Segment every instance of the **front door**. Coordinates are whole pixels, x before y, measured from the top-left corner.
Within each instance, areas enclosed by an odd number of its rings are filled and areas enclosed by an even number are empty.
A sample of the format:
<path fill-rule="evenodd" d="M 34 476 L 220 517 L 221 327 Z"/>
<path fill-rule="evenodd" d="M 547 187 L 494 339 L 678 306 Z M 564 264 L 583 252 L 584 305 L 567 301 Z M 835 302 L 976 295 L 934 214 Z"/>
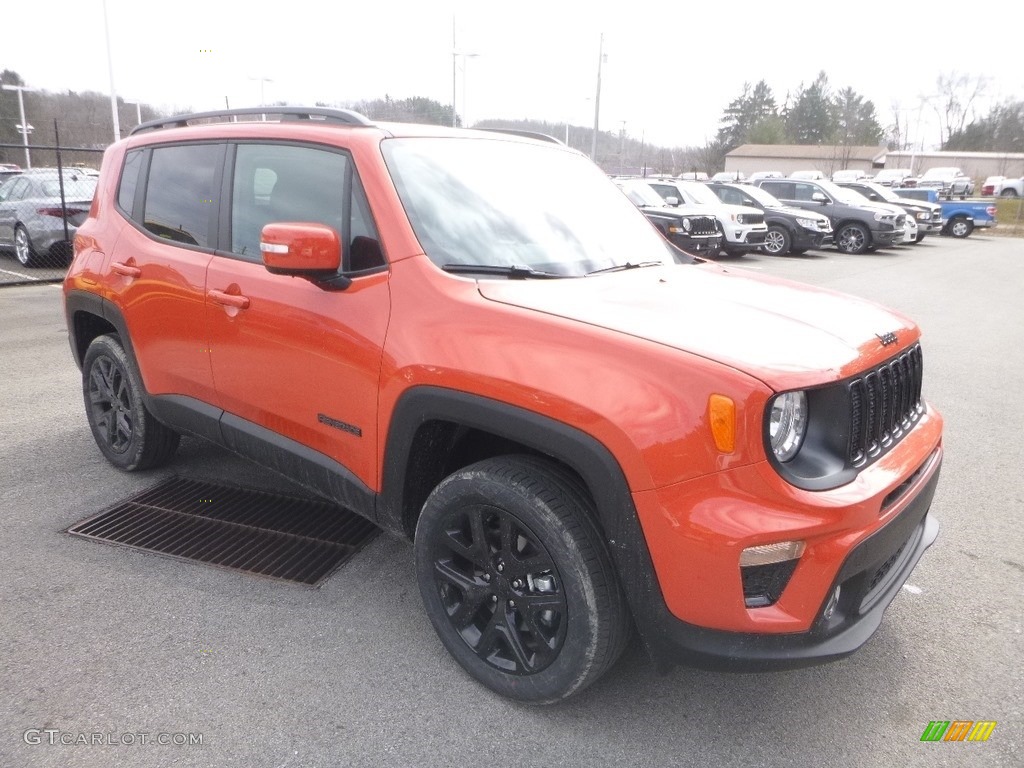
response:
<path fill-rule="evenodd" d="M 318 222 L 336 229 L 343 247 L 343 269 L 351 265 L 351 241 L 377 241 L 377 234 L 349 154 L 329 148 L 280 143 L 240 143 L 234 148 L 229 215 L 224 246 L 208 266 L 206 313 L 217 404 L 230 414 L 299 443 L 344 465 L 369 487 L 376 488 L 377 395 L 383 345 L 390 309 L 388 277 L 382 257 L 365 267 L 345 290 L 329 290 L 305 278 L 270 274 L 262 264 L 259 243 L 261 228 L 271 222 Z"/>

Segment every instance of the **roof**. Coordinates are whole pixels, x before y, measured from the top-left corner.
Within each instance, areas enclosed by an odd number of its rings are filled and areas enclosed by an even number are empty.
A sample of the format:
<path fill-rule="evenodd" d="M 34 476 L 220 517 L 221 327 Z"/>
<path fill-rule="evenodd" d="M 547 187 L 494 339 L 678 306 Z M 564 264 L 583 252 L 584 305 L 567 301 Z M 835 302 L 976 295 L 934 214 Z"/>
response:
<path fill-rule="evenodd" d="M 830 144 L 823 145 L 749 144 L 745 144 L 727 153 L 727 157 L 737 158 L 744 157 L 794 159 L 819 160 L 829 160 L 839 157 L 850 160 L 863 160 L 873 162 L 887 154 L 887 148 L 880 146 L 846 146 Z"/>

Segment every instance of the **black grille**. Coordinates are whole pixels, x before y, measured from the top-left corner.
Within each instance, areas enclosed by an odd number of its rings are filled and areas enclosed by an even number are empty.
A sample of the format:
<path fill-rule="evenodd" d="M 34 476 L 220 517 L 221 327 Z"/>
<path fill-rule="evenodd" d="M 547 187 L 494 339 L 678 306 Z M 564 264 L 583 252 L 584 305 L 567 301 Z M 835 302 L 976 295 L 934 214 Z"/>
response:
<path fill-rule="evenodd" d="M 714 235 L 718 234 L 717 221 L 714 217 L 708 216 L 687 216 L 691 223 L 691 231 L 687 234 L 696 235 Z"/>
<path fill-rule="evenodd" d="M 851 423 L 851 435 L 849 457 L 851 464 L 858 466 L 879 455 L 902 437 L 923 412 L 921 397 L 923 359 L 920 345 L 916 344 L 904 353 L 851 382 L 849 388 Z"/>

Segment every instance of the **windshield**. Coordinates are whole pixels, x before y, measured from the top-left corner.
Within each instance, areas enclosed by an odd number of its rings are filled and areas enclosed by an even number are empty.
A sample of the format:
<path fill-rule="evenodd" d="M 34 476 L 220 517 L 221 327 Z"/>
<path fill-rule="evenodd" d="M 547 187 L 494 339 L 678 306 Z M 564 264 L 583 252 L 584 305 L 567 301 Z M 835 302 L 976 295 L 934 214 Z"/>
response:
<path fill-rule="evenodd" d="M 615 181 L 615 183 L 626 195 L 631 202 L 638 206 L 655 207 L 666 207 L 667 203 L 660 193 L 645 182 L 631 180 Z M 672 194 L 677 194 L 674 189 Z"/>
<path fill-rule="evenodd" d="M 822 189 L 834 199 L 847 204 L 856 205 L 864 205 L 867 201 L 864 196 L 850 189 L 841 187 L 827 180 L 818 180 L 814 182 L 819 185 Z"/>
<path fill-rule="evenodd" d="M 705 185 L 698 182 L 681 182 L 677 185 L 696 203 L 716 206 L 720 206 L 723 202 Z"/>
<path fill-rule="evenodd" d="M 863 185 L 875 193 L 888 202 L 899 202 L 899 197 L 889 189 L 875 183 L 864 183 Z"/>
<path fill-rule="evenodd" d="M 563 276 L 580 276 L 593 271 L 637 261 L 673 262 L 672 247 L 589 158 L 557 146 L 501 140 L 423 137 L 390 139 L 381 143 L 384 158 L 415 234 L 428 257 L 438 266 L 455 265 L 523 266 Z"/>

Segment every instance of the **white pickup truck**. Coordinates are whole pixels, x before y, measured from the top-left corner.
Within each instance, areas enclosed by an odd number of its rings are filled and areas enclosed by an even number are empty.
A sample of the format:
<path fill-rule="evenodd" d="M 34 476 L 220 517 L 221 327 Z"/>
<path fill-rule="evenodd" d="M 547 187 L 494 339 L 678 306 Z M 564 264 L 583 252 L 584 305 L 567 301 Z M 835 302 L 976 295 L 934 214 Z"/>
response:
<path fill-rule="evenodd" d="M 995 192 L 996 195 L 1004 197 L 1024 197 L 1024 177 L 1014 179 L 1010 178 L 1003 179 Z"/>

